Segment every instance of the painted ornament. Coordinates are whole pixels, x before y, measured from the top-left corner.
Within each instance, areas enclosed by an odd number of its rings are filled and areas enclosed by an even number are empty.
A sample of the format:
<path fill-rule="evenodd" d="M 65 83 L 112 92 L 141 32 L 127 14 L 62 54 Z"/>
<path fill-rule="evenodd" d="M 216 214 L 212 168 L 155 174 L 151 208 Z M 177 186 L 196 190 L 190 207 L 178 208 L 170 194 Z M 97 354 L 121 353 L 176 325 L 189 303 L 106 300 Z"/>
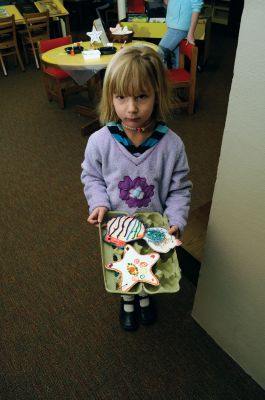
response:
<path fill-rule="evenodd" d="M 123 247 L 129 242 L 141 239 L 145 240 L 151 249 L 160 253 L 166 253 L 175 247 L 180 245 L 183 243 L 181 241 L 175 238 L 175 236 L 169 234 L 166 228 L 158 227 L 154 227 L 145 229 L 144 224 L 140 220 L 135 217 L 129 216 L 120 216 L 112 218 L 106 225 L 107 234 L 104 238 L 105 241 L 114 245 L 118 247 Z"/>
<path fill-rule="evenodd" d="M 142 255 L 135 251 L 135 249 L 130 245 L 128 244 L 125 246 L 123 258 L 121 260 L 105 265 L 106 269 L 115 271 L 120 274 L 120 288 L 122 292 L 126 292 L 130 290 L 133 286 L 139 282 L 144 282 L 155 286 L 159 286 L 159 280 L 155 276 L 152 271 L 153 265 L 157 262 L 160 257 L 159 254 L 154 252 L 149 254 Z"/>
<path fill-rule="evenodd" d="M 168 232 L 165 228 L 159 227 L 153 227 L 155 228 L 150 228 L 146 229 L 145 235 L 144 238 L 143 238 L 152 249 L 160 253 L 166 253 L 177 246 L 181 245 L 182 243 L 180 240 L 176 239 L 176 237 L 168 233 Z"/>
<path fill-rule="evenodd" d="M 120 217 L 115 217 L 110 220 L 106 225 L 107 233 L 104 239 L 105 241 L 113 244 L 119 247 L 123 247 L 128 242 L 143 238 L 145 233 L 145 228 L 142 222 L 135 217 L 127 216 L 118 216 Z"/>
<path fill-rule="evenodd" d="M 102 33 L 102 31 L 97 31 L 95 27 L 93 25 L 93 28 L 91 32 L 87 32 L 86 34 L 90 37 L 90 41 L 92 45 L 95 42 L 101 43 L 101 41 L 100 37 Z"/>

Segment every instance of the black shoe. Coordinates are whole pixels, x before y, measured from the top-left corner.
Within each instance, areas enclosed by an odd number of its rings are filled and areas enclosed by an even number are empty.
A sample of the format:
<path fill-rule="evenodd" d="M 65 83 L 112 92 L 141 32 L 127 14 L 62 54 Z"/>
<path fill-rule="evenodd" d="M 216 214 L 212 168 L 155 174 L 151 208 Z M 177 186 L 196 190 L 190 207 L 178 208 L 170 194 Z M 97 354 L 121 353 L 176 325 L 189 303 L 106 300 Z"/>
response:
<path fill-rule="evenodd" d="M 137 312 L 134 301 L 124 301 L 122 297 L 121 301 L 120 318 L 120 324 L 123 329 L 127 331 L 134 331 L 138 329 L 139 325 L 138 313 Z M 132 312 L 126 312 L 124 309 L 124 304 L 130 304 L 134 305 L 134 311 Z"/>
<path fill-rule="evenodd" d="M 156 321 L 157 317 L 156 309 L 153 301 L 149 296 L 149 305 L 145 307 L 139 307 L 140 321 L 142 325 L 150 325 L 154 323 Z M 139 304 L 140 302 L 141 296 L 140 298 L 139 296 Z"/>

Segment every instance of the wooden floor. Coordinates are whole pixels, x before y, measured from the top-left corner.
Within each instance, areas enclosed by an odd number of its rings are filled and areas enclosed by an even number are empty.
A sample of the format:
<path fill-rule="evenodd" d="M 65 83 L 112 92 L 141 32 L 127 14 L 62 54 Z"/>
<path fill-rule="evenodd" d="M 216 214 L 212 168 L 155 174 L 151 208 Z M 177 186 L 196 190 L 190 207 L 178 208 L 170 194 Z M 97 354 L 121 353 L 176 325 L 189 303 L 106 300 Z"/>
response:
<path fill-rule="evenodd" d="M 204 247 L 209 216 L 211 204 L 210 201 L 201 207 L 191 212 L 189 217 L 188 224 L 183 235 L 182 240 L 183 244 L 183 248 L 191 254 L 195 258 L 199 261 L 202 261 Z"/>

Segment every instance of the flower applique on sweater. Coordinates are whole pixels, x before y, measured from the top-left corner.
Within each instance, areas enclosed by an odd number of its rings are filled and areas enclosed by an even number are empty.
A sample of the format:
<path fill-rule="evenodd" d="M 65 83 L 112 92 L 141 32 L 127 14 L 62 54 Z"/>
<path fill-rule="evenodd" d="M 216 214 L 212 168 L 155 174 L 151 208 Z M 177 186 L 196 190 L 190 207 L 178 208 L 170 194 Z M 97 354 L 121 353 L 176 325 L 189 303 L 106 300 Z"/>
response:
<path fill-rule="evenodd" d="M 132 180 L 129 176 L 125 176 L 123 181 L 119 182 L 118 186 L 120 190 L 120 198 L 125 201 L 127 205 L 131 208 L 137 207 L 139 208 L 143 207 L 147 207 L 150 202 L 152 197 L 154 194 L 154 185 L 150 185 L 146 182 L 146 178 L 138 177 Z"/>

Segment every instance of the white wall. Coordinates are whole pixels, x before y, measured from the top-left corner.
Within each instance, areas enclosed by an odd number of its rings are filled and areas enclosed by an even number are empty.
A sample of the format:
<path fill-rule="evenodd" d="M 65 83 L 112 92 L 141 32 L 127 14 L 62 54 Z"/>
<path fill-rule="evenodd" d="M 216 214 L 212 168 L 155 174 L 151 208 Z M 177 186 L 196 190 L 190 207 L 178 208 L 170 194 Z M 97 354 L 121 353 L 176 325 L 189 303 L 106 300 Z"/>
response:
<path fill-rule="evenodd" d="M 204 258 L 192 315 L 195 319 L 230 356 L 254 379 L 265 388 L 265 21 L 265 0 L 246 0 L 242 17 L 232 85 L 217 177 L 209 223 Z"/>

